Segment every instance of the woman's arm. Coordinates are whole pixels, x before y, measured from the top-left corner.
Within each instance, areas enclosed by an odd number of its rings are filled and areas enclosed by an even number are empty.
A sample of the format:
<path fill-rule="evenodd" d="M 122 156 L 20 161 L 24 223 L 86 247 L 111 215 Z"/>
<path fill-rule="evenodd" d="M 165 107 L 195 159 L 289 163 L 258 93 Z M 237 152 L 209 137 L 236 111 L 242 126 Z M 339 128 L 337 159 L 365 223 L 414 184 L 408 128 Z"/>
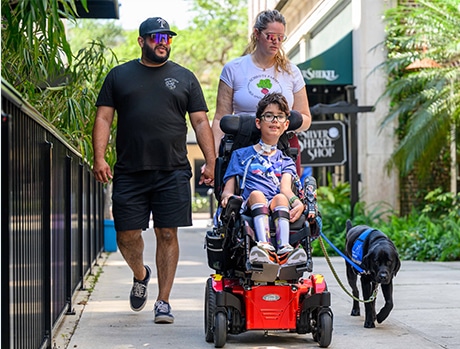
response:
<path fill-rule="evenodd" d="M 304 87 L 299 91 L 295 93 L 294 94 L 294 101 L 292 109 L 297 111 L 301 113 L 303 118 L 303 122 L 301 127 L 295 131 L 299 132 L 304 131 L 305 131 L 310 127 L 312 119 L 311 116 L 309 104 L 307 96 L 306 88 Z"/>
<path fill-rule="evenodd" d="M 231 88 L 221 80 L 219 81 L 216 108 L 216 112 L 212 124 L 212 129 L 214 137 L 214 142 L 217 156 L 219 155 L 218 152 L 221 141 L 224 134 L 220 128 L 220 121 L 224 115 L 231 114 L 233 113 L 233 89 Z"/>

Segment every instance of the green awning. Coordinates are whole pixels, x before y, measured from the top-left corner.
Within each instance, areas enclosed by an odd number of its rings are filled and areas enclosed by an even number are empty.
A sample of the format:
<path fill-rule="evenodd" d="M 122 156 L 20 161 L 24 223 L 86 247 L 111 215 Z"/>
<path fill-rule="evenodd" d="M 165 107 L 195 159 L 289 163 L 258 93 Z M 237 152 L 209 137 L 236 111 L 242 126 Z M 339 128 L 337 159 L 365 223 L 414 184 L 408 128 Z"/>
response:
<path fill-rule="evenodd" d="M 352 43 L 352 33 L 350 32 L 333 46 L 319 55 L 308 60 L 298 65 L 298 66 L 301 71 L 307 85 L 353 85 Z"/>

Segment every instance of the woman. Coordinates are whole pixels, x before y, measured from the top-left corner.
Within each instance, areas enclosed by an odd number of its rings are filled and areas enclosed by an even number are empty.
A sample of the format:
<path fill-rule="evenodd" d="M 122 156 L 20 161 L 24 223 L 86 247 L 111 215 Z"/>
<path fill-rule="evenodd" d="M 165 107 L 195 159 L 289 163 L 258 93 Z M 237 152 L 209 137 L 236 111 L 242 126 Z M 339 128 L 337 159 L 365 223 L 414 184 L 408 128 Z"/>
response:
<path fill-rule="evenodd" d="M 218 90 L 216 111 L 212 125 L 217 155 L 221 139 L 223 135 L 219 125 L 222 117 L 227 114 L 236 114 L 247 113 L 255 115 L 257 103 L 267 94 L 273 92 L 280 92 L 286 97 L 290 109 L 301 113 L 304 121 L 301 127 L 297 131 L 303 131 L 309 129 L 311 122 L 311 117 L 304 80 L 298 67 L 290 62 L 283 51 L 282 44 L 286 39 L 285 32 L 286 21 L 283 15 L 278 10 L 267 10 L 259 13 L 256 19 L 250 42 L 243 56 L 237 58 L 227 63 L 222 70 Z M 299 148 L 297 136 L 293 135 L 290 141 L 291 147 Z M 298 174 L 300 172 L 300 153 L 296 162 Z"/>

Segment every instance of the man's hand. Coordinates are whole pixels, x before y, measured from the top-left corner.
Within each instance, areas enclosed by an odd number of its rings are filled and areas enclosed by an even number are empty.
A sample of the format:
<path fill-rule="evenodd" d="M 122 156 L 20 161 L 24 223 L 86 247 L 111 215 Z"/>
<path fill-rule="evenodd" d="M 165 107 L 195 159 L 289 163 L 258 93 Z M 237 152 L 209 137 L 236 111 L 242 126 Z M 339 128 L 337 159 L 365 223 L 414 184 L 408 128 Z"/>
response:
<path fill-rule="evenodd" d="M 213 165 L 212 167 L 209 166 L 205 163 L 201 168 L 201 174 L 199 183 L 200 185 L 204 183 L 205 185 L 213 187 L 214 185 L 214 169 Z"/>
<path fill-rule="evenodd" d="M 96 180 L 102 183 L 106 183 L 110 180 L 114 178 L 113 177 L 110 167 L 106 161 L 105 160 L 101 160 L 99 161 L 95 161 L 94 164 L 93 169 L 93 173 L 95 177 Z"/>

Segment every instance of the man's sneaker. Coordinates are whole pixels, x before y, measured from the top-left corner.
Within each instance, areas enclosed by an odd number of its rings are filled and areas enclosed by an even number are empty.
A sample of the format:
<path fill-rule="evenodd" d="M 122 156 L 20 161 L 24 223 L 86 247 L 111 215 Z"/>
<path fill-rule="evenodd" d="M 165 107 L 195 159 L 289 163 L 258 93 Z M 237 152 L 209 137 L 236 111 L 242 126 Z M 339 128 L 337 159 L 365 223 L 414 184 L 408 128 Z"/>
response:
<path fill-rule="evenodd" d="M 155 303 L 154 308 L 154 321 L 155 323 L 159 323 L 170 324 L 174 322 L 174 317 L 171 313 L 171 309 L 170 304 L 164 301 L 159 300 Z"/>
<path fill-rule="evenodd" d="M 287 266 L 299 265 L 306 264 L 308 259 L 308 257 L 304 249 L 300 246 L 298 248 L 294 249 L 291 250 L 291 251 L 279 256 L 280 265 Z"/>
<path fill-rule="evenodd" d="M 278 264 L 278 258 L 276 254 L 276 251 L 272 244 L 265 242 L 258 242 L 257 245 L 252 248 L 250 252 L 249 259 L 250 263 L 253 264 L 265 263 L 274 264 Z"/>
<path fill-rule="evenodd" d="M 136 311 L 141 311 L 144 307 L 147 301 L 148 292 L 147 288 L 151 275 L 151 270 L 149 266 L 145 265 L 146 273 L 147 274 L 144 280 L 140 281 L 133 278 L 133 284 L 130 295 L 130 305 L 132 310 L 138 312 Z"/>

